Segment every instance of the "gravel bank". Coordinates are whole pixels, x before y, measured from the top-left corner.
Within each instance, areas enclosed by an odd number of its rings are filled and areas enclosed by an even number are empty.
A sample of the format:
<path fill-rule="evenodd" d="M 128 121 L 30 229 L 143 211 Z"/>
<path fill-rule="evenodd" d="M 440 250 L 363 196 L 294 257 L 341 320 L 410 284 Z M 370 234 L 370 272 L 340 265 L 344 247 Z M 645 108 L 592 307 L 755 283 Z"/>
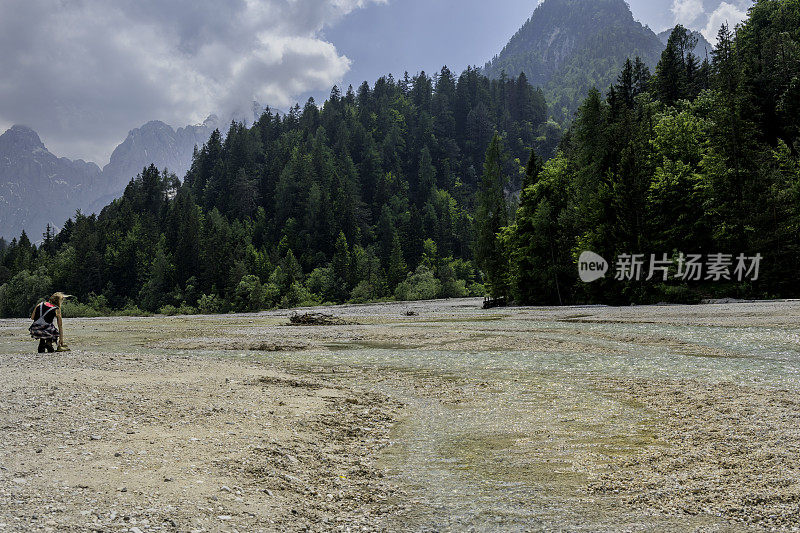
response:
<path fill-rule="evenodd" d="M 0 531 L 344 531 L 448 529 L 447 524 L 475 524 L 480 531 L 508 523 L 510 529 L 536 529 L 528 525 L 545 523 L 555 529 L 624 530 L 799 530 L 800 514 L 800 301 L 695 306 L 528 308 L 480 310 L 479 299 L 314 308 L 341 317 L 349 325 L 291 327 L 286 310 L 247 315 L 65 320 L 70 353 L 36 355 L 23 320 L 0 320 Z M 480 494 L 482 508 L 473 514 L 469 494 Z M 449 493 L 439 493 L 443 475 L 450 480 Z M 435 428 L 457 420 L 454 433 Z"/>
<path fill-rule="evenodd" d="M 338 384 L 294 376 L 252 360 L 177 356 L 90 354 L 73 352 L 48 356 L 27 355 L 5 356 L 0 363 L 0 427 L 3 433 L 0 462 L 0 530 L 89 531 L 123 530 L 138 531 L 271 531 L 315 526 L 331 528 L 368 526 L 393 508 L 383 502 L 394 492 L 373 464 L 375 453 L 386 445 L 387 433 L 399 405 L 376 394 L 344 388 Z"/>

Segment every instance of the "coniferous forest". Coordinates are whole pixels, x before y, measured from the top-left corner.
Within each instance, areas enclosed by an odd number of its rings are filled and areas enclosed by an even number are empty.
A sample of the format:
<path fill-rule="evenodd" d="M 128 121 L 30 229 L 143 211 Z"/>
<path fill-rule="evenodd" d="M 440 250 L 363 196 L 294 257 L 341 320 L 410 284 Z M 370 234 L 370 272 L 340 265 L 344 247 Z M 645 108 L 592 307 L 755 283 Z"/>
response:
<path fill-rule="evenodd" d="M 36 246 L 25 234 L 9 243 L 0 242 L 0 316 L 25 316 L 36 299 L 56 288 L 77 296 L 72 313 L 249 311 L 314 303 L 475 296 L 505 297 L 523 304 L 693 302 L 705 297 L 798 297 L 796 274 L 800 251 L 800 0 L 759 0 L 751 9 L 749 17 L 739 28 L 722 27 L 710 61 L 694 57 L 691 32 L 677 26 L 653 73 L 637 58 L 629 59 L 614 86 L 591 92 L 560 141 L 547 126 L 548 110 L 542 91 L 531 86 L 523 75 L 490 80 L 471 68 L 457 78 L 445 67 L 432 79 L 423 73 L 396 81 L 390 76 L 342 93 L 335 87 L 322 107 L 312 101 L 281 116 L 267 111 L 250 129 L 234 122 L 224 137 L 217 132 L 196 152 L 191 170 L 182 178 L 150 166 L 130 182 L 124 194 L 95 217 L 79 214 Z M 615 280 L 612 275 L 589 285 L 578 280 L 577 257 L 586 249 L 610 259 L 621 254 L 762 254 L 760 276 L 754 280 Z"/>
<path fill-rule="evenodd" d="M 760 0 L 751 9 L 748 20 L 736 30 L 723 25 L 710 62 L 701 61 L 690 52 L 696 43 L 684 27 L 676 27 L 652 77 L 638 61 L 629 61 L 606 95 L 594 90 L 581 107 L 556 156 L 543 164 L 534 154 L 527 167 L 525 182 L 515 220 L 503 230 L 495 245 L 505 251 L 507 261 L 488 270 L 491 292 L 528 303 L 564 303 L 697 302 L 703 297 L 770 298 L 799 296 L 800 290 L 796 272 L 800 257 L 800 2 L 796 0 Z M 610 260 L 623 254 L 667 254 L 678 266 L 680 254 L 763 256 L 758 279 L 741 282 L 733 275 L 735 264 L 726 271 L 730 278 L 702 275 L 700 280 L 680 282 L 617 280 L 610 276 L 592 284 L 578 282 L 577 257 L 584 249 L 593 251 Z"/>
<path fill-rule="evenodd" d="M 72 294 L 98 312 L 113 310 L 179 312 L 250 311 L 324 302 L 369 301 L 383 298 L 420 299 L 484 294 L 481 274 L 473 264 L 475 195 L 479 187 L 486 148 L 496 132 L 507 144 L 502 175 L 509 177 L 508 191 L 521 188 L 522 168 L 533 145 L 546 152 L 554 149 L 553 140 L 542 134 L 548 111 L 541 91 L 529 85 L 524 76 L 491 80 L 470 68 L 456 78 L 446 67 L 431 79 L 424 73 L 397 81 L 390 76 L 342 94 L 336 87 L 321 108 L 312 101 L 281 116 L 267 111 L 250 129 L 233 122 L 224 138 L 217 132 L 196 152 L 191 169 L 183 179 L 151 166 L 130 182 L 122 197 L 109 205 L 97 216 L 78 215 L 55 235 L 45 235 L 41 246 L 34 246 L 25 234 L 3 248 L 0 278 L 4 316 L 22 314 L 53 286 Z M 73 304 L 73 312 L 93 312 Z"/>

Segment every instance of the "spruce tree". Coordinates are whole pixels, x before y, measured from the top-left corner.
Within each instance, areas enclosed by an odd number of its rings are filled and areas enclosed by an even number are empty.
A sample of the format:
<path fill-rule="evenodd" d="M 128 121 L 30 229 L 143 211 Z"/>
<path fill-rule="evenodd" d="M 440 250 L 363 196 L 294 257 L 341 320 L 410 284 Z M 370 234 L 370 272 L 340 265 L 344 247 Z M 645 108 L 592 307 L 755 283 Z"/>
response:
<path fill-rule="evenodd" d="M 498 235 L 501 230 L 508 222 L 508 210 L 505 195 L 505 186 L 508 180 L 504 173 L 505 157 L 502 140 L 496 132 L 487 149 L 481 182 L 477 197 L 477 205 L 475 218 L 477 237 L 475 254 L 477 263 L 486 277 L 489 296 L 496 298 L 508 296 L 508 287 L 507 278 L 508 272 L 506 256 Z"/>

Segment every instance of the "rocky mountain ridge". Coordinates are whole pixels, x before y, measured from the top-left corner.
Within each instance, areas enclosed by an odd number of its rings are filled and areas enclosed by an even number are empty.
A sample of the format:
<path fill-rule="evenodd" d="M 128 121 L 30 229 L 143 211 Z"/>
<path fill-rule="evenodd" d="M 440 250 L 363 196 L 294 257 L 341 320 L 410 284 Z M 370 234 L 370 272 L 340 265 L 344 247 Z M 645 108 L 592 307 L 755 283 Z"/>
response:
<path fill-rule="evenodd" d="M 95 163 L 58 157 L 50 152 L 33 129 L 22 125 L 15 125 L 0 136 L 0 236 L 8 240 L 18 237 L 24 229 L 32 241 L 39 241 L 48 223 L 57 230 L 79 209 L 85 213 L 97 212 L 122 193 L 129 181 L 152 163 L 160 169 L 166 168 L 182 178 L 190 168 L 194 149 L 203 145 L 215 128 L 226 134 L 228 122 L 223 122 L 215 115 L 211 115 L 203 123 L 175 129 L 162 121 L 154 120 L 130 131 L 123 142 L 113 151 L 109 162 L 102 169 Z M 264 109 L 254 102 L 252 108 L 252 116 L 242 112 L 234 114 L 230 119 L 251 124 Z"/>
<path fill-rule="evenodd" d="M 564 125 L 569 123 L 578 107 L 593 86 L 604 92 L 616 79 L 626 59 L 639 57 L 653 70 L 659 59 L 671 30 L 658 35 L 647 26 L 635 20 L 628 4 L 623 0 L 544 0 L 498 55 L 485 65 L 484 72 L 491 77 L 498 78 L 502 75 L 515 76 L 524 71 L 530 83 L 543 89 L 553 118 Z M 700 39 L 695 53 L 702 59 L 711 47 L 705 39 Z"/>

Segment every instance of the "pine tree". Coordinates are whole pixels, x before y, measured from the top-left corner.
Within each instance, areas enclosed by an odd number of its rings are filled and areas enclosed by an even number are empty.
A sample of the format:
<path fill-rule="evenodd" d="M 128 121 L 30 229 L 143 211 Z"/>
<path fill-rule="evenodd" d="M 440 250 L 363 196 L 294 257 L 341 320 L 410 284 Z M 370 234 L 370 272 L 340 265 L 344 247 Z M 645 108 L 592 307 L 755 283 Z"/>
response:
<path fill-rule="evenodd" d="M 727 245 L 740 245 L 746 241 L 745 229 L 750 209 L 758 209 L 757 205 L 746 204 L 745 184 L 749 176 L 759 175 L 751 172 L 749 166 L 757 160 L 753 155 L 753 124 L 746 118 L 745 97 L 742 91 L 739 64 L 733 35 L 726 23 L 718 32 L 718 43 L 712 53 L 715 76 L 715 87 L 718 96 L 713 113 L 715 119 L 711 134 L 716 148 L 715 157 L 710 158 L 708 167 L 711 181 L 712 199 L 717 205 L 717 213 L 723 216 L 716 219 L 718 237 Z M 725 220 L 728 213 L 737 213 L 732 224 Z"/>
<path fill-rule="evenodd" d="M 635 59 L 633 67 L 633 81 L 634 79 L 633 88 L 634 86 L 633 95 L 635 97 L 647 91 L 651 80 L 651 74 L 649 69 L 638 55 Z"/>
<path fill-rule="evenodd" d="M 654 80 L 655 92 L 658 99 L 667 106 L 673 106 L 679 100 L 686 97 L 688 83 L 682 50 L 682 34 L 687 30 L 679 25 L 673 31 L 668 41 L 666 48 L 662 53 L 661 58 L 657 66 Z"/>
<path fill-rule="evenodd" d="M 334 254 L 331 263 L 331 275 L 330 285 L 328 289 L 328 296 L 335 301 L 340 302 L 346 301 L 349 295 L 351 288 L 350 264 L 351 260 L 347 239 L 344 232 L 340 232 L 336 241 Z"/>
<path fill-rule="evenodd" d="M 501 137 L 495 133 L 486 152 L 484 170 L 478 195 L 475 221 L 477 230 L 476 261 L 486 277 L 489 295 L 495 298 L 507 296 L 508 292 L 507 277 L 507 260 L 497 233 L 508 224 L 508 214 L 505 193 L 507 178 L 504 174 L 505 157 Z"/>
<path fill-rule="evenodd" d="M 428 202 L 434 191 L 436 184 L 436 171 L 432 163 L 431 153 L 426 145 L 420 152 L 418 175 L 417 185 L 418 183 L 417 200 L 417 205 L 421 206 Z"/>
<path fill-rule="evenodd" d="M 635 93 L 634 68 L 633 64 L 630 59 L 627 59 L 625 63 L 622 71 L 618 78 L 616 87 L 618 96 L 623 104 L 628 108 L 633 108 Z"/>
<path fill-rule="evenodd" d="M 254 214 L 259 204 L 259 196 L 258 189 L 254 182 L 249 178 L 244 168 L 240 168 L 237 173 L 233 184 L 231 193 L 232 201 L 232 211 L 235 216 L 239 218 L 249 218 Z"/>
<path fill-rule="evenodd" d="M 140 301 L 143 308 L 150 311 L 156 311 L 161 307 L 167 303 L 168 294 L 175 285 L 175 268 L 173 264 L 171 255 L 167 249 L 166 238 L 162 235 L 158 243 L 150 268 L 150 274 L 139 295 Z"/>
<path fill-rule="evenodd" d="M 177 282 L 182 286 L 190 277 L 197 276 L 200 270 L 200 252 L 201 216 L 199 207 L 195 203 L 191 190 L 187 187 L 182 187 L 177 194 L 171 208 L 166 229 L 166 235 L 170 250 L 174 250 L 174 258 Z"/>
<path fill-rule="evenodd" d="M 388 261 L 387 274 L 387 282 L 389 290 L 393 293 L 398 284 L 405 278 L 407 269 L 406 264 L 403 257 L 403 253 L 398 234 L 395 232 L 392 236 L 391 247 Z"/>

